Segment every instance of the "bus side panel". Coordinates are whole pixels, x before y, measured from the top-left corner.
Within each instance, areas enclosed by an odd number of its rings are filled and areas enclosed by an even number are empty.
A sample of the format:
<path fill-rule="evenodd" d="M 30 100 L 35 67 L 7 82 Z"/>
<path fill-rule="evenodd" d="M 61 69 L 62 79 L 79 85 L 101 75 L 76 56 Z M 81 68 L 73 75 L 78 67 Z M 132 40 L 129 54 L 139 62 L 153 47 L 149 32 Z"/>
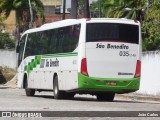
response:
<path fill-rule="evenodd" d="M 82 71 L 81 70 L 81 63 L 82 59 L 86 57 L 86 39 L 85 41 L 86 37 L 86 20 L 83 20 L 81 24 L 81 29 L 79 41 L 78 50 L 78 72 Z"/>
<path fill-rule="evenodd" d="M 24 59 L 24 65 L 23 69 L 25 73 L 27 73 L 28 87 L 29 88 L 33 88 L 38 86 L 38 82 L 35 87 L 34 82 L 34 70 L 33 72 L 34 68 L 38 65 L 35 65 L 35 56 L 31 56 Z"/>
<path fill-rule="evenodd" d="M 59 86 L 61 90 L 70 90 L 78 88 L 78 74 L 77 59 L 77 53 L 73 53 L 69 54 L 66 53 L 66 55 L 65 53 L 63 57 L 56 58 L 59 60 L 59 68 L 57 68 L 58 73 L 59 83 L 60 83 Z"/>
<path fill-rule="evenodd" d="M 24 61 L 22 61 L 17 71 L 17 80 L 18 78 L 17 87 L 19 88 L 23 88 L 23 84 L 24 70 Z"/>
<path fill-rule="evenodd" d="M 17 79 L 18 79 L 17 83 L 17 87 L 19 88 L 23 88 L 24 86 L 23 87 L 24 75 L 25 71 L 24 70 L 24 65 L 25 63 L 23 59 L 24 59 L 24 55 L 25 51 L 26 43 L 28 35 L 26 34 L 27 35 L 23 35 L 21 39 L 22 43 L 21 42 L 20 47 L 18 44 L 19 48 L 18 59 L 18 65 L 20 61 L 22 62 L 20 64 L 17 70 Z M 21 60 L 20 59 L 19 57 L 21 56 Z"/>
<path fill-rule="evenodd" d="M 53 90 L 53 84 L 54 74 L 57 73 L 59 82 L 59 89 L 62 90 L 69 90 L 78 88 L 78 74 L 77 59 L 77 55 L 79 55 L 75 52 L 76 53 L 70 53 L 56 54 L 37 56 L 33 57 L 29 57 L 25 60 L 26 64 L 25 69 L 28 74 L 28 78 L 29 88 L 38 89 L 42 89 Z"/>
<path fill-rule="evenodd" d="M 46 89 L 53 90 L 53 86 L 54 74 L 56 73 L 58 77 L 59 87 L 60 90 L 69 90 L 74 89 L 78 87 L 78 81 L 77 58 L 77 53 L 65 53 L 61 54 L 45 55 L 42 56 L 40 66 L 42 66 L 42 60 L 44 63 L 43 68 L 39 68 L 39 71 L 43 71 L 44 72 L 44 76 L 42 81 L 41 79 L 41 84 L 40 88 L 42 89 Z M 43 74 L 42 72 L 41 74 Z"/>
<path fill-rule="evenodd" d="M 141 25 L 139 25 L 139 58 L 137 59 L 141 60 L 142 54 L 142 36 L 141 29 Z"/>

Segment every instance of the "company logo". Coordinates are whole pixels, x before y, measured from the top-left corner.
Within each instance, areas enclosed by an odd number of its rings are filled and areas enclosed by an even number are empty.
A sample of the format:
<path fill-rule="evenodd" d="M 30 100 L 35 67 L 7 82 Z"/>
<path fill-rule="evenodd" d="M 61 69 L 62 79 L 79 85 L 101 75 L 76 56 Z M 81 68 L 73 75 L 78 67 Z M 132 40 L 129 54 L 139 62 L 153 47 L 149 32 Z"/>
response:
<path fill-rule="evenodd" d="M 121 75 L 135 75 L 132 73 L 126 73 L 118 72 L 119 77 Z"/>
<path fill-rule="evenodd" d="M 56 58 L 55 60 L 51 59 L 41 59 L 41 61 L 40 68 L 49 67 L 59 67 L 59 60 Z"/>
<path fill-rule="evenodd" d="M 123 44 L 119 45 L 115 45 L 107 44 L 107 49 L 129 49 L 129 46 Z"/>
<path fill-rule="evenodd" d="M 124 44 L 119 45 L 111 44 L 107 44 L 97 43 L 96 46 L 96 48 L 101 48 L 105 49 L 103 48 L 112 49 L 129 49 L 129 46 L 128 46 Z"/>
<path fill-rule="evenodd" d="M 11 117 L 11 112 L 2 112 L 2 117 Z"/>

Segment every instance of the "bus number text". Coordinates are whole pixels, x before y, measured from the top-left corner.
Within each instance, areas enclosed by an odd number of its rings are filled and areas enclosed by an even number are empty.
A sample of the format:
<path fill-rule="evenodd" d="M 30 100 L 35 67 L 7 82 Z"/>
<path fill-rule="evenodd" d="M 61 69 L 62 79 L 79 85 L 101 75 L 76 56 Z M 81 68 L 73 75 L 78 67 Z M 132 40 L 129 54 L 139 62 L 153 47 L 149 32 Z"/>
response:
<path fill-rule="evenodd" d="M 129 51 L 120 51 L 119 54 L 119 56 L 127 56 L 132 57 L 136 57 L 136 54 L 130 54 Z"/>

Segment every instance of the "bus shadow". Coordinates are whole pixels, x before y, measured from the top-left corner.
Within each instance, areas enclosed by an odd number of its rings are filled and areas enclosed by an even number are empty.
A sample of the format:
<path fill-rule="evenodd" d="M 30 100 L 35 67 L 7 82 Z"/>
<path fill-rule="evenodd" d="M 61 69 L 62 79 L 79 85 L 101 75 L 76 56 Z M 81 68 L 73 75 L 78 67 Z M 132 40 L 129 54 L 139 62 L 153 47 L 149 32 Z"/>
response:
<path fill-rule="evenodd" d="M 54 96 L 48 95 L 35 95 L 32 97 L 44 98 L 50 99 L 54 99 Z"/>

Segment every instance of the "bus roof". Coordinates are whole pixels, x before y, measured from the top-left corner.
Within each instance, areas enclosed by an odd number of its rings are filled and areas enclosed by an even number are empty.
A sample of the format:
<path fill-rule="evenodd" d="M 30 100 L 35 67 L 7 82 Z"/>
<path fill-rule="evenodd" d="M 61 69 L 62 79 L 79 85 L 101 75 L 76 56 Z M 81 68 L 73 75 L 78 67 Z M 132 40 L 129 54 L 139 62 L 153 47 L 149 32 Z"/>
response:
<path fill-rule="evenodd" d="M 107 22 L 112 23 L 118 23 L 133 24 L 137 25 L 141 24 L 137 21 L 124 18 L 83 18 L 81 19 L 68 19 L 54 22 L 45 24 L 40 27 L 31 29 L 28 30 L 23 33 L 22 36 L 25 34 L 32 33 L 32 32 L 36 32 L 40 31 L 47 30 L 51 29 L 56 28 L 67 26 L 75 24 L 79 24 L 83 22 L 81 21 L 84 21 L 88 23 L 96 23 L 94 22 L 99 23 Z"/>

